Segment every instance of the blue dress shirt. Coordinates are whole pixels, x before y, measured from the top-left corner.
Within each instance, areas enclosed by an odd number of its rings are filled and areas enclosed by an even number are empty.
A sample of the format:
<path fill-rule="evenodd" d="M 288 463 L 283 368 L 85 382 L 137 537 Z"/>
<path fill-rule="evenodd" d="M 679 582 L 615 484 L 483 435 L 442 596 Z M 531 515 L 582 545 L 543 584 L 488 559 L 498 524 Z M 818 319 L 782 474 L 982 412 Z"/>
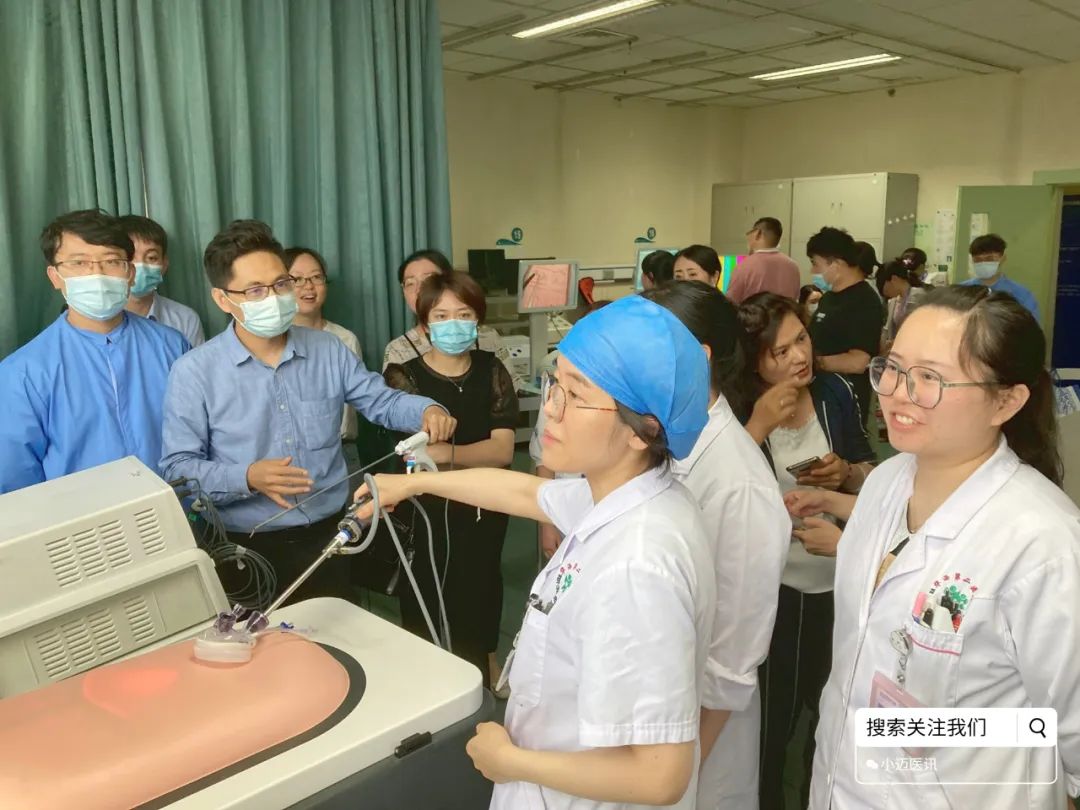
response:
<path fill-rule="evenodd" d="M 330 516 L 342 508 L 357 483 L 344 480 L 347 473 L 340 437 L 341 413 L 348 402 L 370 421 L 400 432 L 415 432 L 422 426 L 423 413 L 434 401 L 388 388 L 381 375 L 371 372 L 334 334 L 295 326 L 289 330 L 287 343 L 277 368 L 267 366 L 243 347 L 233 325 L 177 362 L 170 376 L 166 398 L 161 467 L 169 480 L 184 477 L 196 480 L 213 501 L 227 530 L 246 532 L 283 510 L 266 496 L 248 489 L 247 467 L 262 459 L 292 457 L 292 465 L 307 470 L 313 482 L 312 493 L 329 486 L 328 491 L 266 526 L 265 532 L 314 523 Z M 286 496 L 293 504 L 312 496 Z"/>
<path fill-rule="evenodd" d="M 989 288 L 997 292 L 1004 292 L 1013 296 L 1023 306 L 1030 311 L 1037 321 L 1041 324 L 1040 310 L 1034 295 L 1025 287 L 1003 275 Z M 982 285 L 981 281 L 975 277 L 961 282 L 962 286 L 971 286 Z"/>
<path fill-rule="evenodd" d="M 193 309 L 176 301 L 154 293 L 154 299 L 147 314 L 148 318 L 175 329 L 183 334 L 193 348 L 199 346 L 206 342 L 202 323 L 197 312 Z"/>
<path fill-rule="evenodd" d="M 72 327 L 64 313 L 37 336 L 0 363 L 0 494 L 132 455 L 156 471 L 161 453 L 161 426 L 166 384 L 171 366 L 189 347 L 188 342 L 174 329 L 125 313 L 120 325 L 107 335 Z"/>

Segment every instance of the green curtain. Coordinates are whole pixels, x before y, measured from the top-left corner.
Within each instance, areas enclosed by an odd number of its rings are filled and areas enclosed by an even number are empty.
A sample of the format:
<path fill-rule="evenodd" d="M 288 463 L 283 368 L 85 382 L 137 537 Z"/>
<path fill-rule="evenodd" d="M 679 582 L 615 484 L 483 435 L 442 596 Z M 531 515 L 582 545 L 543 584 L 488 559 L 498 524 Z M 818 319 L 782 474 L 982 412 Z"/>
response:
<path fill-rule="evenodd" d="M 0 286 L 0 358 L 28 340 L 59 315 L 64 301 L 48 282 L 38 237 L 43 227 L 58 214 L 74 209 L 100 207 L 112 212 L 142 208 L 142 180 L 138 156 L 138 125 L 132 54 L 122 36 L 130 27 L 131 3 L 126 0 L 23 0 L 0 3 Z"/>
<path fill-rule="evenodd" d="M 380 358 L 386 341 L 406 328 L 405 312 L 394 274 L 402 256 L 419 246 L 450 248 L 448 179 L 437 8 L 430 0 L 201 0 L 139 0 L 136 13 L 142 130 L 149 213 L 174 236 L 167 292 L 205 314 L 210 333 L 217 333 L 227 319 L 210 300 L 201 263 L 202 248 L 231 219 L 253 217 L 268 222 L 284 245 L 300 244 L 320 250 L 329 264 L 328 316 L 358 333 L 369 364 Z"/>
<path fill-rule="evenodd" d="M 49 302 L 35 236 L 52 215 L 64 209 L 97 205 L 119 212 L 145 211 L 170 232 L 170 271 L 163 292 L 199 310 L 211 335 L 222 329 L 227 319 L 211 302 L 201 263 L 202 250 L 213 235 L 232 219 L 253 217 L 268 221 L 282 243 L 312 246 L 327 258 L 331 282 L 326 315 L 358 333 L 370 365 L 380 359 L 385 343 L 409 325 L 394 272 L 402 256 L 420 246 L 450 250 L 449 196 L 438 18 L 435 0 L 34 0 L 40 19 L 14 8 L 16 23 L 33 30 L 20 32 L 5 24 L 8 4 L 0 3 L 1 111 L 14 110 L 19 139 L 9 146 L 6 121 L 0 175 L 0 217 L 12 244 L 0 240 L 0 291 L 18 284 L 34 288 L 36 306 L 13 333 L 0 332 L 0 353 L 31 336 L 58 311 L 58 297 Z M 73 106 L 97 124 L 71 128 L 59 110 Z M 30 182 L 42 200 L 31 209 L 19 195 Z M 49 17 L 61 19 L 62 43 L 50 42 Z M 1 317 L 16 307 L 0 295 Z M 45 164 L 63 176 L 48 181 Z"/>

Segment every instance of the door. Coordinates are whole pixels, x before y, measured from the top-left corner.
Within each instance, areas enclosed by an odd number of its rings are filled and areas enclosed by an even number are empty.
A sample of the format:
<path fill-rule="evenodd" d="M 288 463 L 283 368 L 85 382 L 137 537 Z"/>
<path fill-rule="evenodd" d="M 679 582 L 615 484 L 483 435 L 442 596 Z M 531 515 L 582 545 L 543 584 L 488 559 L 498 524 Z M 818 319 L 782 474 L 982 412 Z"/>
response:
<path fill-rule="evenodd" d="M 1034 295 L 1042 313 L 1043 327 L 1047 335 L 1053 335 L 1053 294 L 1056 290 L 1058 240 L 1061 191 L 1054 186 L 960 186 L 958 193 L 955 257 L 956 261 L 951 280 L 955 283 L 964 281 L 971 277 L 969 248 L 971 240 L 972 215 L 976 215 L 977 225 L 985 224 L 986 230 L 1001 236 L 1007 244 L 1004 271 L 1008 277 L 1029 289 Z"/>

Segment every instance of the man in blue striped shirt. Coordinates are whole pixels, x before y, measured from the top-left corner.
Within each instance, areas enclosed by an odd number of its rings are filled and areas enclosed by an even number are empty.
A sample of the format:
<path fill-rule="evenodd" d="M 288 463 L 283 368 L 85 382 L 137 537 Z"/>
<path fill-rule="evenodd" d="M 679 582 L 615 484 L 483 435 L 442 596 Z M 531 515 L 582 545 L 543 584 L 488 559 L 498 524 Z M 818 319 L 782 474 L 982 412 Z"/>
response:
<path fill-rule="evenodd" d="M 155 470 L 160 459 L 162 412 L 168 374 L 172 365 L 190 346 L 178 331 L 124 312 L 132 279 L 133 244 L 115 218 L 96 209 L 63 214 L 47 226 L 40 237 L 50 283 L 66 297 L 68 309 L 33 339 L 0 363 L 0 494 L 133 455 Z"/>
<path fill-rule="evenodd" d="M 391 389 L 332 334 L 291 325 L 297 310 L 293 281 L 286 270 L 283 248 L 264 223 L 246 220 L 234 222 L 211 241 L 203 256 L 215 304 L 235 320 L 222 333 L 183 357 L 170 375 L 165 407 L 162 470 L 167 479 L 192 478 L 215 504 L 231 539 L 264 555 L 276 568 L 279 587 L 284 587 L 310 563 L 333 534 L 351 489 L 339 434 L 342 409 L 347 402 L 370 421 L 400 432 L 427 431 L 433 442 L 450 440 L 457 423 L 434 401 Z M 345 566 L 331 559 L 295 598 L 317 595 L 340 595 Z M 270 518 L 277 518 L 249 540 L 246 535 Z M 281 515 L 283 509 L 302 504 Z"/>

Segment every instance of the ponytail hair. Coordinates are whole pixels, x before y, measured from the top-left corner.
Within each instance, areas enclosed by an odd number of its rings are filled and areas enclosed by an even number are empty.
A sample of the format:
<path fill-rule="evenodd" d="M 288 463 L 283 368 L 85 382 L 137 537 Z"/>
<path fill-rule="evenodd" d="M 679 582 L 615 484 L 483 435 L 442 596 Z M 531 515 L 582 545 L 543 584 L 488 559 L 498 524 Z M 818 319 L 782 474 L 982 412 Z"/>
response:
<path fill-rule="evenodd" d="M 998 387 L 1025 385 L 1031 393 L 1026 403 L 1001 429 L 1010 447 L 1023 462 L 1030 465 L 1060 487 L 1063 480 L 1063 467 L 1058 445 L 1053 383 L 1044 363 L 1046 352 L 1046 337 L 1034 317 L 1009 294 L 993 291 L 981 285 L 969 286 L 954 285 L 929 290 L 922 306 L 941 308 L 967 316 L 959 352 L 961 364 L 975 377 L 973 366 L 982 366 Z"/>
<path fill-rule="evenodd" d="M 855 246 L 856 264 L 867 278 L 873 277 L 878 269 L 881 265 L 877 257 L 875 249 L 870 243 L 863 241 L 855 241 Z"/>

